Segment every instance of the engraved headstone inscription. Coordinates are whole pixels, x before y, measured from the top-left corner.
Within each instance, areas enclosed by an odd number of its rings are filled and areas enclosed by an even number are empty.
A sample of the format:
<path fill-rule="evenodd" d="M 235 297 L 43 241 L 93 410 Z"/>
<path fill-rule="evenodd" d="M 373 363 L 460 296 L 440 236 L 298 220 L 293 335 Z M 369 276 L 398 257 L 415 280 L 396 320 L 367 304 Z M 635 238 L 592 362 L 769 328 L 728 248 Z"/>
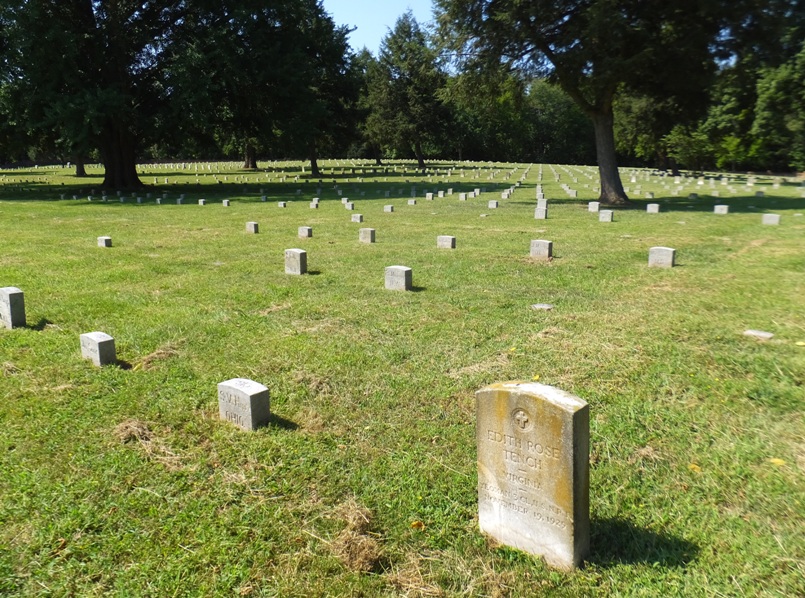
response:
<path fill-rule="evenodd" d="M 270 398 L 268 388 L 257 382 L 242 378 L 234 378 L 218 384 L 219 415 L 221 419 L 228 421 L 245 430 L 254 430 L 267 424 L 270 419 Z"/>
<path fill-rule="evenodd" d="M 548 565 L 559 569 L 570 570 L 579 566 L 589 551 L 589 409 L 587 403 L 579 398 L 554 387 L 530 382 L 505 382 L 491 385 L 476 392 L 479 517 L 480 530 L 502 543 L 544 558 Z"/>

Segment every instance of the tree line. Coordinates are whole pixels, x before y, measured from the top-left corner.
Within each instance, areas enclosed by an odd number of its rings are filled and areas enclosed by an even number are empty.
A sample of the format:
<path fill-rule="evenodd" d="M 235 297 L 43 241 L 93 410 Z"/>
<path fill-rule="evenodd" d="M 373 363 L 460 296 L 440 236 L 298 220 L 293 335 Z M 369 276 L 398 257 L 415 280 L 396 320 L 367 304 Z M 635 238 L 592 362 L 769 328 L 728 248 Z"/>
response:
<path fill-rule="evenodd" d="M 423 168 L 429 158 L 599 164 L 602 202 L 627 201 L 617 173 L 618 161 L 668 168 L 805 169 L 805 56 L 802 0 L 580 0 L 576 1 L 436 0 L 436 26 L 425 30 L 408 11 L 383 38 L 378 55 L 349 49 L 349 28 L 337 25 L 318 0 L 1 0 L 0 13 L 0 158 L 4 161 L 72 161 L 80 172 L 85 160 L 104 162 L 106 188 L 141 187 L 135 168 L 138 161 L 241 156 L 245 168 L 256 168 L 258 159 L 289 158 L 309 160 L 315 177 L 318 157 L 415 158 Z"/>

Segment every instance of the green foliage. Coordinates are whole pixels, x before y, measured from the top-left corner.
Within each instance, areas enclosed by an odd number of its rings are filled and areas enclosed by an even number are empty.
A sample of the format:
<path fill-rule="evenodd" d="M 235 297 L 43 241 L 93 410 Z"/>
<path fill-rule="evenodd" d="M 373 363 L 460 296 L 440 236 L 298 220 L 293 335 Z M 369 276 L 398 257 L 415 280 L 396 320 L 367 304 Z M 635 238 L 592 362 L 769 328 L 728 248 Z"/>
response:
<path fill-rule="evenodd" d="M 445 86 L 446 76 L 439 63 L 437 53 L 429 42 L 426 32 L 422 30 L 410 10 L 399 18 L 394 27 L 383 39 L 378 58 L 367 66 L 367 105 L 370 110 L 367 120 L 366 133 L 373 144 L 391 149 L 402 155 L 415 155 L 420 166 L 424 168 L 424 147 L 428 144 L 438 144 L 441 134 L 445 133 L 446 111 L 439 97 L 439 90 Z"/>

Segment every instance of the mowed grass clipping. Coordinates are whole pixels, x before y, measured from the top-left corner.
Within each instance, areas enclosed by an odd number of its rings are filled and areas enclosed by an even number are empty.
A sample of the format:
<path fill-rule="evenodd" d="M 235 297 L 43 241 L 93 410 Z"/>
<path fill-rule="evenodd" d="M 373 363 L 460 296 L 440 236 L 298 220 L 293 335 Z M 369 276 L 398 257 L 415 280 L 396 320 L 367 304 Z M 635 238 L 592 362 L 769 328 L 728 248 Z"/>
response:
<path fill-rule="evenodd" d="M 440 163 L 429 177 L 400 162 L 375 171 L 367 163 L 327 162 L 320 188 L 298 164 L 271 164 L 255 174 L 222 164 L 143 166 L 142 204 L 129 194 L 102 199 L 97 168 L 83 181 L 53 167 L 5 172 L 0 193 L 0 284 L 24 290 L 29 327 L 0 331 L 0 594 L 12 596 L 273 596 L 802 595 L 805 591 L 803 387 L 805 380 L 805 218 L 801 184 L 758 177 L 751 188 L 744 177 L 675 183 L 644 171 L 623 171 L 636 206 L 615 211 L 615 222 L 601 224 L 586 204 L 596 198 L 594 169 L 544 165 Z M 495 544 L 478 533 L 473 392 L 489 383 L 537 379 L 577 395 L 591 404 L 591 554 L 584 568 L 568 575 L 552 571 L 539 559 Z M 218 418 L 216 384 L 234 377 L 252 378 L 271 389 L 272 425 L 249 434 Z M 114 336 L 120 364 L 100 369 L 80 357 L 79 334 L 99 330 Z M 413 293 L 384 290 L 384 268 L 394 264 L 413 268 Z M 647 268 L 650 246 L 675 247 L 678 268 Z M 284 249 L 307 250 L 309 275 L 284 274 Z M 544 263 L 528 257 L 531 239 L 553 240 L 554 260 Z M 539 171 L 550 209 L 548 220 L 533 219 Z M 437 235 L 455 235 L 456 250 L 436 249 Z M 376 229 L 376 244 L 358 243 L 360 227 Z M 743 335 L 747 328 L 773 332 L 774 339 L 762 341 Z M 780 226 L 760 225 L 765 211 L 782 214 Z M 453 194 L 427 202 L 424 194 L 452 188 Z M 460 202 L 458 194 L 483 187 L 481 196 Z M 313 238 L 297 238 L 299 226 L 312 226 Z M 731 205 L 728 216 L 712 214 L 717 203 Z M 500 192 L 521 181 L 510 199 L 500 200 Z M 648 202 L 661 203 L 661 214 L 644 213 Z M 112 248 L 97 247 L 101 235 L 112 236 Z M 259 222 L 260 234 L 246 233 L 247 221 Z M 565 182 L 579 192 L 574 200 L 559 186 Z M 537 302 L 555 306 L 549 312 L 530 309 Z M 355 203 L 354 213 L 342 207 L 344 196 Z M 417 206 L 407 205 L 415 185 Z"/>

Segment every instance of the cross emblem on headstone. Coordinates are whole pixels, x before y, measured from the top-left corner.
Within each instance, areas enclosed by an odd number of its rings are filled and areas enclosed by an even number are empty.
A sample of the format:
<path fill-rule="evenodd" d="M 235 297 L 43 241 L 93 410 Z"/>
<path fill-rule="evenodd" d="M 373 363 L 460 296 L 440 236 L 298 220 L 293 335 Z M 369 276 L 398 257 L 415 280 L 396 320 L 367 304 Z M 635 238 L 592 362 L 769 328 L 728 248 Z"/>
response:
<path fill-rule="evenodd" d="M 521 429 L 525 429 L 529 421 L 529 417 L 525 412 L 521 410 L 522 411 L 518 411 L 514 418 L 517 424 Z"/>

